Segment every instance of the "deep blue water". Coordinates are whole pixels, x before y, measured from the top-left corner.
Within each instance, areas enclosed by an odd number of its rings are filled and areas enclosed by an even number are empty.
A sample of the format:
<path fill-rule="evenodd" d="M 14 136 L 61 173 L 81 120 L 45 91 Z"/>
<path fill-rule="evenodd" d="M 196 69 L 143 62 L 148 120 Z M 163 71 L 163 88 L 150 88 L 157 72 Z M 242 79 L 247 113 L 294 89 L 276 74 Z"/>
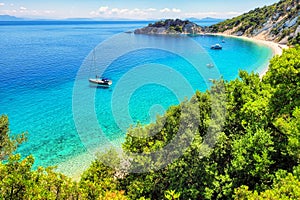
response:
<path fill-rule="evenodd" d="M 93 140 L 94 128 L 89 126 L 88 111 L 82 104 L 79 109 L 82 113 L 82 118 L 75 116 L 76 120 L 82 121 L 86 136 L 78 135 L 75 127 L 74 116 L 74 85 L 75 79 L 82 92 L 95 92 L 95 105 L 93 105 L 100 126 L 106 137 L 110 140 L 120 142 L 124 137 L 125 132 L 129 125 L 139 122 L 145 124 L 155 120 L 155 115 L 163 113 L 171 105 L 177 104 L 198 89 L 203 91 L 207 89 L 207 78 L 215 78 L 213 73 L 216 68 L 221 72 L 217 75 L 229 80 L 236 78 L 239 69 L 250 71 L 259 71 L 273 55 L 269 48 L 243 40 L 218 36 L 176 37 L 163 36 L 159 37 L 129 34 L 119 34 L 126 31 L 145 26 L 148 22 L 45 22 L 0 22 L 0 113 L 8 114 L 10 121 L 10 127 L 13 134 L 28 131 L 28 141 L 19 148 L 18 152 L 25 156 L 32 154 L 36 157 L 36 165 L 53 165 L 85 152 L 86 148 L 80 139 L 84 137 L 85 145 L 94 145 L 97 140 Z M 149 48 L 139 49 L 134 48 L 113 60 L 103 74 L 112 79 L 114 84 L 109 89 L 91 87 L 84 77 L 77 76 L 78 70 L 91 65 L 92 50 L 96 47 L 96 68 L 101 67 L 108 57 L 129 45 L 137 45 L 141 43 Z M 187 57 L 197 62 L 202 67 L 203 76 L 188 62 Z M 215 51 L 210 49 L 211 44 L 221 43 L 224 48 L 220 51 Z M 184 77 L 190 89 L 176 80 L 180 76 Z M 191 45 L 191 40 L 202 47 L 203 52 Z M 208 60 L 215 65 L 215 69 L 207 69 Z M 182 55 L 176 53 L 177 49 L 186 49 Z M 97 72 L 90 70 L 87 76 L 94 76 Z M 106 41 L 107 46 L 98 44 Z M 160 49 L 156 48 L 154 44 L 159 44 Z M 225 39 L 225 43 L 220 42 Z"/>

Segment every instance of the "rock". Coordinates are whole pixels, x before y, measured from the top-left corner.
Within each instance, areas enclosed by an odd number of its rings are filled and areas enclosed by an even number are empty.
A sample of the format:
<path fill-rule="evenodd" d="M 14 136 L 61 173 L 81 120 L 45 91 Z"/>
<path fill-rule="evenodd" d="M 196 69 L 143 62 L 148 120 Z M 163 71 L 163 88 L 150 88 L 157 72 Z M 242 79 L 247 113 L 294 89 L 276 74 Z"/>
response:
<path fill-rule="evenodd" d="M 289 42 L 288 41 L 289 36 L 284 37 L 281 41 L 280 39 L 279 44 L 284 45 L 285 45 Z"/>
<path fill-rule="evenodd" d="M 234 34 L 237 36 L 243 36 L 244 33 L 241 31 L 239 31 Z"/>
<path fill-rule="evenodd" d="M 137 29 L 133 32 L 136 34 L 166 34 L 167 31 L 166 30 L 164 27 L 143 27 L 145 28 Z"/>
<path fill-rule="evenodd" d="M 297 36 L 300 32 L 300 26 L 299 24 L 295 32 L 295 36 Z"/>
<path fill-rule="evenodd" d="M 155 22 L 154 24 L 150 24 L 146 27 L 139 29 L 137 29 L 133 32 L 136 34 L 201 34 L 204 32 L 203 28 L 196 24 L 187 20 L 182 21 L 184 20 L 176 19 L 177 20 L 170 19 L 166 19 L 168 20 Z"/>
<path fill-rule="evenodd" d="M 295 18 L 291 20 L 286 22 L 285 25 L 285 27 L 290 27 L 294 26 L 297 22 L 299 16 L 296 16 Z"/>

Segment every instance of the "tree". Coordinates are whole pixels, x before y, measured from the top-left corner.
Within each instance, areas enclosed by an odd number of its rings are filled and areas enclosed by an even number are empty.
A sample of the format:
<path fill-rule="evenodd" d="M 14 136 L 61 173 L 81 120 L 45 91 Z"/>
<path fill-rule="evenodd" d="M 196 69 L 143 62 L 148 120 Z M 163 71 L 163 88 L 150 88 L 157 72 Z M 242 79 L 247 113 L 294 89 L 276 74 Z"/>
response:
<path fill-rule="evenodd" d="M 279 172 L 278 171 L 279 177 L 275 179 L 273 184 L 271 188 L 264 191 L 260 193 L 257 191 L 250 191 L 248 186 L 242 186 L 236 189 L 235 192 L 234 198 L 238 200 L 260 200 L 267 199 L 271 200 L 296 199 L 300 199 L 300 181 L 298 176 L 297 178 L 297 175 L 291 173 L 281 172 L 283 171 Z"/>
<path fill-rule="evenodd" d="M 299 100 L 300 92 L 300 47 L 298 44 L 295 48 L 291 48 L 287 50 L 285 50 L 281 57 L 277 56 L 270 61 L 269 69 L 264 78 L 263 77 L 263 82 L 270 84 L 275 90 L 271 98 L 271 102 L 270 108 L 274 118 L 274 114 L 286 114 L 291 113 L 291 111 L 295 109 L 295 107 L 300 106 L 300 98 Z"/>
<path fill-rule="evenodd" d="M 23 133 L 14 137 L 12 137 L 10 136 L 9 125 L 9 121 L 7 116 L 6 115 L 2 115 L 1 117 L 0 115 L 0 161 L 1 161 L 5 159 L 15 151 L 18 145 L 20 145 L 22 142 L 26 140 L 26 133 Z"/>
<path fill-rule="evenodd" d="M 80 195 L 77 185 L 78 184 L 74 182 L 69 178 L 59 173 L 54 172 L 52 168 L 45 168 L 39 167 L 37 171 L 32 170 L 32 166 L 34 162 L 32 155 L 28 157 L 23 160 L 20 159 L 20 155 L 11 156 L 6 164 L 0 164 L 0 199 L 78 199 Z"/>
<path fill-rule="evenodd" d="M 272 154 L 274 151 L 274 144 L 273 139 L 270 133 L 266 131 L 262 130 L 258 130 L 253 133 L 250 129 L 242 138 L 237 140 L 233 141 L 233 147 L 232 152 L 233 158 L 231 162 L 232 164 L 230 169 L 231 177 L 234 177 L 234 181 L 235 188 L 243 184 L 247 184 L 251 189 L 255 189 L 259 191 L 264 189 L 268 184 L 272 178 L 272 173 L 270 169 L 274 161 L 272 159 Z"/>

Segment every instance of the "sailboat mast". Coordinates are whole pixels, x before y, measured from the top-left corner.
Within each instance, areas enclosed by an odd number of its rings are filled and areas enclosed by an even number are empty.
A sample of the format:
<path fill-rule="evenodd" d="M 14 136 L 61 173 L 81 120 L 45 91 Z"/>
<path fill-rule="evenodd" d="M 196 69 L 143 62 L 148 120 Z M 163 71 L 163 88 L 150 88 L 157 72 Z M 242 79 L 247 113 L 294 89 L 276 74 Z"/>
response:
<path fill-rule="evenodd" d="M 91 72 L 92 72 L 94 76 L 96 74 L 97 76 L 96 68 L 95 53 L 95 49 L 93 49 L 92 56 L 92 61 L 90 67 L 89 76 L 91 79 Z"/>

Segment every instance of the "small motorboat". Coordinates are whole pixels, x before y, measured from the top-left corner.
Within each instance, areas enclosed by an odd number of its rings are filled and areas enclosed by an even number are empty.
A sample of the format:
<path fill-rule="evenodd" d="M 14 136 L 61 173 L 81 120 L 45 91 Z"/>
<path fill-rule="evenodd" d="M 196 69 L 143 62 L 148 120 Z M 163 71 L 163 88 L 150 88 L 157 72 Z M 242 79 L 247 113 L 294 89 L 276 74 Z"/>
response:
<path fill-rule="evenodd" d="M 96 78 L 94 79 L 89 79 L 89 82 L 94 84 L 106 86 L 110 86 L 112 84 L 112 80 L 110 80 L 107 78 L 103 78 L 96 76 Z"/>
<path fill-rule="evenodd" d="M 214 67 L 213 63 L 209 63 L 205 66 L 207 66 L 207 68 L 213 68 Z"/>
<path fill-rule="evenodd" d="M 225 40 L 222 40 L 222 43 L 225 43 Z"/>
<path fill-rule="evenodd" d="M 222 48 L 223 47 L 219 44 L 214 44 L 216 45 L 212 45 L 211 48 L 212 49 L 217 50 L 221 50 Z"/>

